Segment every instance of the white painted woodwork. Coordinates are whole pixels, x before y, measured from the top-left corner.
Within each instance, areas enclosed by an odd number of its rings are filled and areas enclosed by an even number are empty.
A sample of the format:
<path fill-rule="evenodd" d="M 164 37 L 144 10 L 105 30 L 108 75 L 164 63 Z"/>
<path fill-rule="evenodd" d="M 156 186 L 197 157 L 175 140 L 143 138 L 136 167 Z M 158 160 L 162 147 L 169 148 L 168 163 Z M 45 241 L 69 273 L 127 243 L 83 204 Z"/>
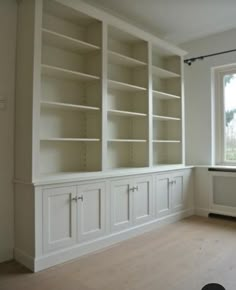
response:
<path fill-rule="evenodd" d="M 111 227 L 113 231 L 116 231 L 125 229 L 131 227 L 132 221 L 132 213 L 133 211 L 131 198 L 132 190 L 131 192 L 132 185 L 129 179 L 125 179 L 123 180 L 115 181 L 111 182 Z"/>
<path fill-rule="evenodd" d="M 144 176 L 137 178 L 125 179 L 117 181 L 113 181 L 111 184 L 111 213 L 112 217 L 111 221 L 112 229 L 116 231 L 118 230 L 122 230 L 136 224 L 141 224 L 148 221 L 153 218 L 154 211 L 153 204 L 153 191 L 152 176 Z"/>
<path fill-rule="evenodd" d="M 32 32 L 31 46 L 28 45 L 33 66 L 28 70 L 33 73 L 34 79 L 27 82 L 32 84 L 34 111 L 30 113 L 30 107 L 26 107 L 25 112 L 34 118 L 33 142 L 32 153 L 34 173 L 32 178 L 43 178 L 49 174 L 79 172 L 103 171 L 124 168 L 133 168 L 155 166 L 166 164 L 183 164 L 182 112 L 181 79 L 181 54 L 179 49 L 170 46 L 150 36 L 146 37 L 141 31 L 137 32 L 135 27 L 119 25 L 115 24 L 117 20 L 103 15 L 99 9 L 95 15 L 92 7 L 81 5 L 74 7 L 75 3 L 59 1 L 43 1 L 39 0 L 36 6 L 30 7 L 32 28 L 36 25 L 37 36 Z M 18 76 L 22 75 L 22 66 L 18 66 Z M 169 142 L 167 146 L 161 146 L 165 142 Z M 23 9 L 21 13 L 25 18 Z M 33 14 L 34 9 L 38 10 Z"/>
<path fill-rule="evenodd" d="M 147 221 L 153 218 L 154 211 L 153 194 L 153 182 L 151 177 L 144 176 L 139 178 L 134 179 L 133 203 L 133 210 L 134 224 L 139 224 Z"/>
<path fill-rule="evenodd" d="M 84 241 L 91 240 L 104 235 L 105 231 L 105 220 L 106 216 L 105 201 L 106 203 L 105 194 L 105 188 L 104 183 L 96 183 L 94 184 L 82 185 L 77 187 L 77 216 L 78 238 L 79 241 Z"/>
<path fill-rule="evenodd" d="M 108 82 L 109 88 L 110 88 L 123 91 L 130 92 L 144 91 L 147 90 L 143 87 L 142 87 L 128 83 L 124 82 L 117 81 L 115 80 L 109 79 Z"/>
<path fill-rule="evenodd" d="M 171 178 L 170 174 L 161 174 L 156 176 L 155 184 L 156 204 L 156 212 L 159 217 L 167 215 L 171 212 L 171 190 L 170 186 Z"/>
<path fill-rule="evenodd" d="M 87 53 L 91 51 L 99 49 L 99 47 L 83 41 L 75 39 L 59 33 L 46 29 L 42 29 L 43 37 L 43 41 L 48 45 L 59 47 L 64 49 L 68 49 L 75 52 L 80 52 Z"/>
<path fill-rule="evenodd" d="M 153 73 L 153 74 L 158 76 L 159 78 L 164 79 L 180 77 L 181 76 L 177 74 L 161 68 L 154 66 L 152 67 Z"/>
<path fill-rule="evenodd" d="M 190 201 L 193 191 L 192 177 L 190 172 L 186 170 L 187 171 L 177 171 L 173 173 L 167 174 L 161 174 L 156 176 L 155 186 L 157 216 L 161 217 L 161 216 L 180 211 L 189 206 Z"/>
<path fill-rule="evenodd" d="M 71 246 L 76 243 L 76 202 L 72 199 L 76 199 L 76 187 L 75 186 L 71 187 L 57 187 L 43 190 L 43 232 L 44 250 L 45 252 Z"/>
<path fill-rule="evenodd" d="M 186 194 L 185 190 L 184 177 L 183 173 L 175 173 L 172 178 L 173 184 L 171 184 L 172 190 L 172 210 L 174 211 L 178 211 L 184 208 L 185 198 Z"/>
<path fill-rule="evenodd" d="M 172 214 L 174 219 L 188 214 L 188 210 L 185 206 L 183 188 L 185 181 L 181 182 L 182 171 L 184 167 L 183 136 L 183 106 L 181 66 L 183 51 L 117 18 L 79 1 L 69 0 L 44 1 L 40 0 L 21 0 L 19 6 L 19 29 L 17 77 L 16 132 L 16 173 L 17 183 L 29 185 L 31 222 L 29 227 L 23 226 L 25 219 L 23 211 L 28 196 L 24 194 L 21 202 L 18 195 L 16 207 L 17 233 L 15 252 L 17 259 L 33 270 L 42 269 L 106 246 L 117 241 L 142 232 L 147 228 L 154 228 L 159 222 L 159 217 L 167 218 Z M 160 172 L 175 169 L 179 172 L 174 175 L 173 170 L 168 178 L 161 179 Z M 176 189 L 167 187 L 167 181 L 176 181 Z M 17 195 L 22 193 L 20 186 L 16 186 Z M 22 227 L 25 235 L 20 235 Z"/>

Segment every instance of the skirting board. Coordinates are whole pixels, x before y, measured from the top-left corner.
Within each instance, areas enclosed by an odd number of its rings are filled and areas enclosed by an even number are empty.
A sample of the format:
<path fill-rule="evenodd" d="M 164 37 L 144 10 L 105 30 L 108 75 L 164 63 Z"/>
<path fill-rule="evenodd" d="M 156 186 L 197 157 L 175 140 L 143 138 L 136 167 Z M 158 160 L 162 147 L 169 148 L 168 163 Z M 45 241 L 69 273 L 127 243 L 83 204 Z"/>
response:
<path fill-rule="evenodd" d="M 210 210 L 205 208 L 195 208 L 194 213 L 195 211 L 195 215 L 204 217 L 208 217 L 208 216 L 210 212 Z"/>
<path fill-rule="evenodd" d="M 194 215 L 194 209 L 189 209 L 180 212 L 169 215 L 160 219 L 151 221 L 142 225 L 137 226 L 130 229 L 125 230 L 121 232 L 113 233 L 107 236 L 95 240 L 71 247 L 67 249 L 51 253 L 35 259 L 32 257 L 27 255 L 18 249 L 14 249 L 15 258 L 18 262 L 24 265 L 33 272 L 37 272 L 48 268 L 74 259 L 87 254 L 104 249 L 117 243 L 134 237 L 144 233 L 158 228 L 163 225 L 172 223 L 180 220 L 187 217 Z"/>
<path fill-rule="evenodd" d="M 13 245 L 12 247 L 4 248 L 1 249 L 0 254 L 0 263 L 9 261 L 13 259 Z"/>

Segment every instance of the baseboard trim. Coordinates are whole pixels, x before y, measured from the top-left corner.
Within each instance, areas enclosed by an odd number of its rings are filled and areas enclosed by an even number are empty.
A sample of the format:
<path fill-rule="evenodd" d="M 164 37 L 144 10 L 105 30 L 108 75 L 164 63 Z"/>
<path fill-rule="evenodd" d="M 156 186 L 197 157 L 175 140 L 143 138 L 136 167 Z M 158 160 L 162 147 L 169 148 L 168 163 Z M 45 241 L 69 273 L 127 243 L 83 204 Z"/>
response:
<path fill-rule="evenodd" d="M 14 259 L 20 263 L 22 264 L 29 269 L 34 272 L 34 263 L 35 265 L 34 257 L 33 257 L 29 255 L 17 248 L 15 248 L 14 251 Z"/>
<path fill-rule="evenodd" d="M 12 260 L 14 255 L 13 254 L 13 247 L 11 248 L 2 248 L 0 252 L 0 263 L 6 262 Z"/>
<path fill-rule="evenodd" d="M 26 255 L 21 252 L 17 250 L 15 258 L 17 260 L 31 270 L 37 272 L 45 269 L 77 258 L 93 252 L 99 251 L 115 244 L 134 237 L 144 233 L 158 228 L 164 225 L 172 223 L 180 220 L 189 216 L 194 215 L 194 209 L 188 209 L 159 219 L 153 220 L 147 223 L 133 227 L 129 229 L 119 232 L 113 233 L 107 236 L 88 242 L 68 248 L 69 249 L 54 252 L 35 259 Z"/>
<path fill-rule="evenodd" d="M 210 212 L 210 210 L 205 208 L 195 208 L 195 215 L 204 217 L 208 217 L 208 216 Z"/>

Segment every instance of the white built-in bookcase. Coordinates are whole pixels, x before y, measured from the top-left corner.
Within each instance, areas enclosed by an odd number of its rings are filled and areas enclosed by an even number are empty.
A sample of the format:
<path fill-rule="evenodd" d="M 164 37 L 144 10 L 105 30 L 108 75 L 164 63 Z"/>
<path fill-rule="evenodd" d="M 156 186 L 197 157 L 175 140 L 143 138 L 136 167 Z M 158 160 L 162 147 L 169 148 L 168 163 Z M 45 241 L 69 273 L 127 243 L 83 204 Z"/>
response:
<path fill-rule="evenodd" d="M 86 8 L 78 1 L 56 1 L 46 0 L 36 4 L 34 21 L 35 31 L 41 32 L 34 39 L 34 50 L 41 51 L 33 56 L 35 64 L 34 71 L 34 83 L 38 84 L 39 92 L 33 96 L 36 106 L 33 113 L 35 122 L 39 122 L 39 126 L 32 124 L 35 130 L 33 135 L 35 148 L 31 151 L 38 157 L 32 156 L 37 177 L 54 174 L 104 171 L 125 168 L 148 167 L 184 163 L 183 140 L 183 96 L 182 87 L 183 81 L 181 69 L 183 51 L 155 37 L 119 20 L 114 21 L 114 17 L 104 17 L 105 13 L 98 14 L 94 11 Z"/>

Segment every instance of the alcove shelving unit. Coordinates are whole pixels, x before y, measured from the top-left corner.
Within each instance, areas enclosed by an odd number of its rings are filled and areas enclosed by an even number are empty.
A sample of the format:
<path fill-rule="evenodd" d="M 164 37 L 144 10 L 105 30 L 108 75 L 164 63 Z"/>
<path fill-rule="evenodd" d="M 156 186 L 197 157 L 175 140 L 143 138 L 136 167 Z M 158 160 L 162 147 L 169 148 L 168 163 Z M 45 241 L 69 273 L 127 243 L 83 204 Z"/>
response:
<path fill-rule="evenodd" d="M 184 133 L 182 57 L 186 52 L 124 21 L 79 0 L 20 0 L 18 7 L 18 31 L 16 81 L 15 163 L 15 259 L 34 271 L 38 271 L 109 245 L 152 228 L 162 222 L 190 215 L 193 211 L 187 203 L 187 193 L 190 182 L 190 173 L 184 161 Z"/>
<path fill-rule="evenodd" d="M 29 153 L 32 149 L 32 164 L 28 163 L 29 172 L 33 179 L 41 179 L 65 175 L 65 177 L 88 172 L 100 173 L 125 168 L 149 168 L 164 165 L 184 164 L 183 151 L 182 84 L 183 80 L 181 66 L 183 51 L 149 34 L 129 25 L 118 24 L 116 20 L 106 21 L 95 12 L 82 8 L 85 4 L 69 3 L 63 0 L 40 0 L 31 2 L 31 9 L 37 12 L 31 20 L 37 36 L 33 40 L 33 46 L 29 36 L 27 54 L 31 54 L 33 66 L 29 68 L 29 75 L 24 77 L 28 81 L 33 74 L 32 113 L 29 108 L 27 117 L 33 114 L 33 129 L 28 128 L 29 132 L 33 132 L 31 149 L 28 141 L 18 140 L 22 145 L 17 148 L 29 148 Z M 17 110 L 25 113 L 26 108 Z M 26 54 L 20 59 L 28 59 Z M 20 151 L 19 156 L 24 156 Z"/>

